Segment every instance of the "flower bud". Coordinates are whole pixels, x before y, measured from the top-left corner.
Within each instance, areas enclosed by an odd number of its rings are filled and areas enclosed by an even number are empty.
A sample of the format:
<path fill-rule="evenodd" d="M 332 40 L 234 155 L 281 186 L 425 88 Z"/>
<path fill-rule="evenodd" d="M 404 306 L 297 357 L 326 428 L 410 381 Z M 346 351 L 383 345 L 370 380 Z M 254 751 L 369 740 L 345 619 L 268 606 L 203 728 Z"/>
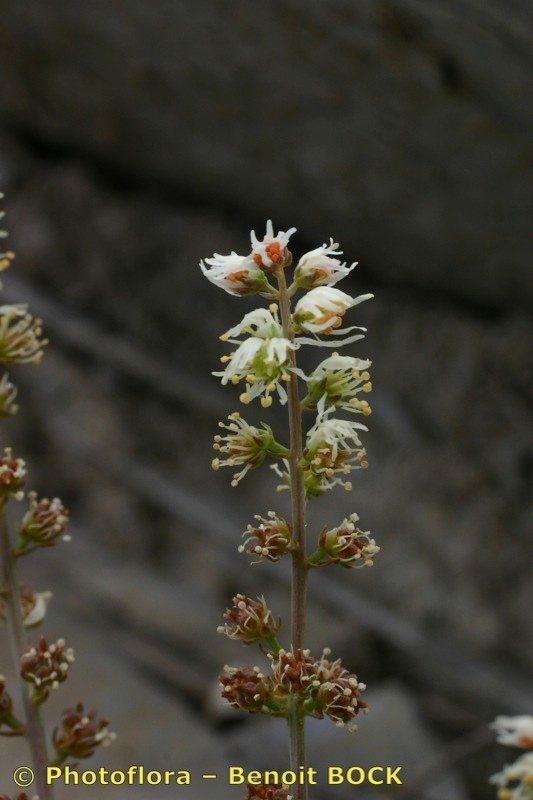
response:
<path fill-rule="evenodd" d="M 245 541 L 243 545 L 239 546 L 239 552 L 245 552 L 262 560 L 277 561 L 288 552 L 291 541 L 291 526 L 286 520 L 278 516 L 270 510 L 266 518 L 257 515 L 256 518 L 260 524 L 256 526 L 249 525 L 243 535 Z"/>
<path fill-rule="evenodd" d="M 59 498 L 50 499 L 46 498 L 38 499 L 36 492 L 30 492 L 29 497 L 30 502 L 28 511 L 24 516 L 19 533 L 20 540 L 17 553 L 22 554 L 26 548 L 53 546 L 59 537 L 68 542 L 70 538 L 66 532 L 69 518 L 69 512 L 63 505 Z"/>
<path fill-rule="evenodd" d="M 104 718 L 98 719 L 96 710 L 92 710 L 87 713 L 84 712 L 84 707 L 80 702 L 75 709 L 67 709 L 62 713 L 59 727 L 55 729 L 53 736 L 53 743 L 59 758 L 62 762 L 69 757 L 76 759 L 85 759 L 91 757 L 99 746 L 108 747 L 117 736 L 109 730 L 109 721 Z"/>
<path fill-rule="evenodd" d="M 233 708 L 255 713 L 265 710 L 265 705 L 271 694 L 271 687 L 269 682 L 260 671 L 259 667 L 249 667 L 235 668 L 226 666 L 224 675 L 220 677 L 221 696 L 228 701 Z"/>
<path fill-rule="evenodd" d="M 5 305 L 0 307 L 0 363 L 6 364 L 39 363 L 44 355 L 43 348 L 49 341 L 42 338 L 42 323 L 40 319 L 34 318 L 28 313 L 26 305 Z"/>
<path fill-rule="evenodd" d="M 339 526 L 330 530 L 324 529 L 321 533 L 319 539 L 319 549 L 318 554 L 323 557 L 315 563 L 337 563 L 347 568 L 357 568 L 374 565 L 373 558 L 380 550 L 369 533 L 361 531 L 355 524 L 359 519 L 357 514 L 353 514 L 344 520 Z"/>
<path fill-rule="evenodd" d="M 295 231 L 296 233 L 296 228 L 290 228 L 286 232 L 280 231 L 275 237 L 272 221 L 268 219 L 266 227 L 266 233 L 264 237 L 260 242 L 256 236 L 255 231 L 251 231 L 252 252 L 251 256 L 254 262 L 262 269 L 268 272 L 273 272 L 278 268 L 284 268 L 288 266 L 292 263 L 292 256 L 287 246 L 290 238 Z"/>
<path fill-rule="evenodd" d="M 249 784 L 247 787 L 247 791 L 246 800 L 292 800 L 292 798 L 287 787 L 280 784 L 273 784 L 257 786 L 253 786 Z"/>
<path fill-rule="evenodd" d="M 48 698 L 50 688 L 55 689 L 66 679 L 69 668 L 74 661 L 74 652 L 71 648 L 67 648 L 64 640 L 60 639 L 55 643 L 48 645 L 43 636 L 36 647 L 30 646 L 21 657 L 21 667 L 20 674 L 23 679 L 34 686 L 34 703 L 39 704 Z"/>
<path fill-rule="evenodd" d="M 13 713 L 13 707 L 12 700 L 6 689 L 6 681 L 4 677 L 0 675 L 0 735 L 7 732 L 8 735 L 18 731 L 22 731 L 24 727 L 22 723 L 17 720 Z"/>
<path fill-rule="evenodd" d="M 226 635 L 231 639 L 240 640 L 247 644 L 251 644 L 270 639 L 275 636 L 281 624 L 281 619 L 275 620 L 265 601 L 264 597 L 259 597 L 255 600 L 238 593 L 232 600 L 233 608 L 226 610 L 224 616 L 227 621 L 225 625 L 218 628 L 218 632 Z"/>
<path fill-rule="evenodd" d="M 533 749 L 533 715 L 520 715 L 515 717 L 503 716 L 498 716 L 490 726 L 496 733 L 497 740 L 499 744 L 526 749 Z"/>
<path fill-rule="evenodd" d="M 12 416 L 17 413 L 18 407 L 14 402 L 17 395 L 17 389 L 10 381 L 6 372 L 0 381 L 0 417 L 7 417 Z"/>
<path fill-rule="evenodd" d="M 27 474 L 25 461 L 19 458 L 13 457 L 11 448 L 5 448 L 3 457 L 0 457 L 0 503 L 10 496 L 17 500 L 21 500 L 24 496 L 22 491 Z"/>

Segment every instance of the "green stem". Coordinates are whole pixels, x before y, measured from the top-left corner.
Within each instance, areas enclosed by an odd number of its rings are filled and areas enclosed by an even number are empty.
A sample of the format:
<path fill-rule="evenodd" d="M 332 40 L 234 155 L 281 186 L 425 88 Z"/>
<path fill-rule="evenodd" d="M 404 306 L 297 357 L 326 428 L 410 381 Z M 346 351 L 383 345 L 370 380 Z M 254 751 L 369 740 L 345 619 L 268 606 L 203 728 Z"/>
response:
<path fill-rule="evenodd" d="M 302 468 L 301 464 L 303 452 L 302 425 L 301 410 L 296 373 L 292 372 L 288 388 L 288 406 L 290 437 L 290 449 L 289 466 L 291 489 L 293 546 L 291 550 L 292 560 L 292 594 L 291 607 L 292 641 L 294 649 L 303 648 L 306 618 L 307 575 L 305 535 L 305 521 L 306 499 Z M 296 770 L 306 766 L 305 737 L 305 720 L 298 699 L 293 698 L 288 719 L 290 742 L 291 769 Z M 279 289 L 279 303 L 284 336 L 292 342 L 294 338 L 291 315 L 290 298 L 283 269 L 278 269 L 276 273 Z M 308 800 L 307 786 L 294 786 L 294 800 Z M 290 366 L 296 368 L 296 356 L 294 350 L 289 350 Z"/>
<path fill-rule="evenodd" d="M 281 646 L 279 642 L 276 637 L 273 635 L 264 638 L 265 643 L 266 643 L 271 651 L 276 655 L 280 652 Z"/>
<path fill-rule="evenodd" d="M 6 600 L 6 612 L 9 637 L 13 661 L 17 675 L 20 668 L 20 658 L 27 644 L 19 596 L 19 581 L 17 576 L 16 563 L 13 557 L 11 541 L 5 509 L 2 507 L 0 511 L 0 546 L 2 573 L 2 578 L 8 590 L 8 596 Z M 48 759 L 45 733 L 39 711 L 32 701 L 29 687 L 24 684 L 21 688 L 25 714 L 26 736 L 32 759 L 35 776 L 35 790 L 41 800 L 53 800 L 53 791 L 46 781 L 46 771 L 48 763 Z"/>

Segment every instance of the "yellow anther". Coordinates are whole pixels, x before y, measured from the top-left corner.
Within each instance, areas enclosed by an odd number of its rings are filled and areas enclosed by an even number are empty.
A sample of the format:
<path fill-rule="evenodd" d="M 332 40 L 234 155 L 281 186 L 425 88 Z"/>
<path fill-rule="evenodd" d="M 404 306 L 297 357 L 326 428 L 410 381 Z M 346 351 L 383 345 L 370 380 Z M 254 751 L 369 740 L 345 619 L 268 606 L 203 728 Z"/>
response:
<path fill-rule="evenodd" d="M 262 397 L 261 398 L 261 406 L 266 409 L 272 405 L 273 401 L 271 396 L 264 396 Z"/>
<path fill-rule="evenodd" d="M 360 464 L 361 468 L 363 469 L 367 469 L 369 465 L 368 461 L 364 460 L 362 460 Z"/>
<path fill-rule="evenodd" d="M 254 384 L 257 380 L 256 376 L 252 374 L 248 374 L 246 377 L 246 382 L 250 384 Z"/>
<path fill-rule="evenodd" d="M 220 467 L 220 461 L 218 458 L 214 458 L 216 459 L 213 459 L 211 465 L 213 470 L 217 471 Z"/>
<path fill-rule="evenodd" d="M 228 415 L 228 419 L 232 420 L 236 420 L 240 418 L 240 413 L 237 411 L 235 411 Z"/>
<path fill-rule="evenodd" d="M 231 382 L 233 385 L 237 385 L 238 384 L 240 380 L 239 376 L 235 375 L 234 374 L 231 378 Z"/>
<path fill-rule="evenodd" d="M 278 305 L 275 303 L 273 303 L 269 305 L 269 309 L 272 314 L 273 314 L 277 313 L 278 309 Z"/>
<path fill-rule="evenodd" d="M 219 336 L 219 339 L 222 341 L 227 341 L 229 338 L 228 334 L 223 334 Z"/>
<path fill-rule="evenodd" d="M 241 394 L 239 398 L 242 403 L 244 404 L 248 404 L 250 403 L 252 398 L 251 397 L 249 393 L 246 392 Z"/>

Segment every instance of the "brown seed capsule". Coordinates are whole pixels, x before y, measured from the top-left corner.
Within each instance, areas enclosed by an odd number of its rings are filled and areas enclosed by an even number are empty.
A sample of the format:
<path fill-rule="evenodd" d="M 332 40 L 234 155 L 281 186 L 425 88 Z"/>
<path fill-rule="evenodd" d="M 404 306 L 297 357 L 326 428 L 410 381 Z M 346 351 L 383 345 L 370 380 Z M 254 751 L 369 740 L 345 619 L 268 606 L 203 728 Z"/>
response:
<path fill-rule="evenodd" d="M 23 495 L 23 489 L 27 473 L 25 461 L 21 459 L 13 457 L 11 448 L 5 448 L 4 454 L 0 459 L 0 501 L 4 501 L 9 495 L 18 500 L 22 499 Z"/>
<path fill-rule="evenodd" d="M 61 682 L 66 680 L 68 671 L 74 660 L 74 653 L 71 648 L 67 648 L 64 640 L 60 639 L 55 643 L 48 645 L 43 636 L 36 647 L 30 646 L 21 657 L 21 678 L 34 685 L 34 701 L 39 704 L 48 698 L 49 688 L 56 689 Z"/>
<path fill-rule="evenodd" d="M 53 743 L 59 757 L 63 760 L 68 757 L 83 759 L 91 757 L 99 746 L 107 747 L 116 738 L 114 734 L 110 732 L 108 727 L 109 723 L 105 718 L 98 719 L 96 709 L 85 713 L 84 706 L 80 703 L 73 709 L 66 709 L 61 716 L 60 727 L 56 728 L 53 735 Z"/>
<path fill-rule="evenodd" d="M 219 627 L 218 632 L 227 635 L 230 639 L 240 640 L 247 644 L 252 644 L 275 637 L 282 621 L 274 619 L 263 597 L 258 597 L 256 601 L 239 593 L 232 600 L 233 608 L 226 610 L 224 616 L 227 621 L 225 625 Z"/>
<path fill-rule="evenodd" d="M 256 713 L 262 710 L 271 692 L 270 684 L 257 667 L 250 667 L 234 668 L 226 666 L 224 675 L 220 676 L 221 695 L 233 708 Z"/>
<path fill-rule="evenodd" d="M 67 541 L 71 538 L 66 534 L 69 518 L 69 512 L 63 505 L 59 498 L 50 499 L 46 498 L 38 499 L 36 492 L 30 492 L 29 497 L 30 502 L 29 508 L 23 519 L 19 534 L 20 538 L 19 551 L 23 552 L 25 548 L 33 546 L 44 547 L 52 546 L 60 536 Z"/>

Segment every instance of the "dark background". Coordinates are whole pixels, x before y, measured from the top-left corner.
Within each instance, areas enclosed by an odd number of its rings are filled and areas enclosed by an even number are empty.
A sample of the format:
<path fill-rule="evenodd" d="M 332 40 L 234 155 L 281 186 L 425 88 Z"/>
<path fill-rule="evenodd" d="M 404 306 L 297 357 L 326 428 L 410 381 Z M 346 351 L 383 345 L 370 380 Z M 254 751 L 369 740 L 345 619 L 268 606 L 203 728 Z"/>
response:
<path fill-rule="evenodd" d="M 255 657 L 215 635 L 221 611 L 234 591 L 265 592 L 274 608 L 286 612 L 287 574 L 284 565 L 247 567 L 234 548 L 253 513 L 287 509 L 268 470 L 258 472 L 231 491 L 227 474 L 210 472 L 212 433 L 220 416 L 236 407 L 237 393 L 209 377 L 222 351 L 217 337 L 256 303 L 224 295 L 201 277 L 197 262 L 213 252 L 246 252 L 249 228 L 262 229 L 268 216 L 281 228 L 297 225 L 296 255 L 334 236 L 359 266 L 343 288 L 377 295 L 355 315 L 370 335 L 349 352 L 374 359 L 369 471 L 356 477 L 353 495 L 334 494 L 312 505 L 310 532 L 356 509 L 383 549 L 374 568 L 360 574 L 331 569 L 312 576 L 309 641 L 316 651 L 328 643 L 367 682 L 372 711 L 352 738 L 325 722 L 311 729 L 311 763 L 405 764 L 408 786 L 379 796 L 439 800 L 494 797 L 486 781 L 513 753 L 493 745 L 487 725 L 496 713 L 531 712 L 531 573 L 528 492 L 532 469 L 529 399 L 532 283 L 529 269 L 530 185 L 531 7 L 522 0 L 401 0 L 229 2 L 3 0 L 0 32 L 0 179 L 16 263 L 4 279 L 6 301 L 29 301 L 52 340 L 42 366 L 16 369 L 21 409 L 17 420 L 2 423 L 2 438 L 28 459 L 35 488 L 62 497 L 72 509 L 74 542 L 33 559 L 25 574 L 37 590 L 49 585 L 55 595 L 46 626 L 52 637 L 66 632 L 80 659 L 53 708 L 84 698 L 111 716 L 120 739 L 102 761 L 118 769 L 139 762 L 157 768 L 220 769 L 229 761 L 272 768 L 286 765 L 282 724 L 227 713 L 216 700 L 216 677 L 221 665 Z M 20 755 L 3 744 L 0 777 L 8 784 L 11 764 Z M 324 789 L 321 798 L 365 797 L 365 790 Z M 197 784 L 187 791 L 198 800 L 212 795 L 213 786 Z M 243 795 L 218 783 L 217 798 Z M 168 795 L 139 789 L 115 797 Z"/>

